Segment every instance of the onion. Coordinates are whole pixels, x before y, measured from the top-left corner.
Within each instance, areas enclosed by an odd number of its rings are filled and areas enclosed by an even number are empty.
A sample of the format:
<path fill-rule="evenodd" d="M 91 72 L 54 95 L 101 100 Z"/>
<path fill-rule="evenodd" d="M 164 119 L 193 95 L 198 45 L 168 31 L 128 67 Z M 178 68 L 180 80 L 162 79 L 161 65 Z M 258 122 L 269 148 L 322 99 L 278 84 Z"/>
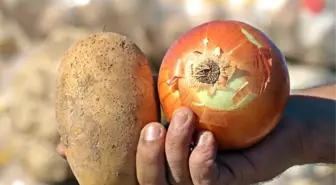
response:
<path fill-rule="evenodd" d="M 197 130 L 209 130 L 214 134 L 220 150 L 239 149 L 249 147 L 264 138 L 275 127 L 282 115 L 289 95 L 289 76 L 285 58 L 277 46 L 260 30 L 246 23 L 230 20 L 223 21 L 215 20 L 195 27 L 183 34 L 169 49 L 164 57 L 159 73 L 158 88 L 160 101 L 164 114 L 169 122 L 175 110 L 182 106 L 190 107 L 197 117 Z"/>

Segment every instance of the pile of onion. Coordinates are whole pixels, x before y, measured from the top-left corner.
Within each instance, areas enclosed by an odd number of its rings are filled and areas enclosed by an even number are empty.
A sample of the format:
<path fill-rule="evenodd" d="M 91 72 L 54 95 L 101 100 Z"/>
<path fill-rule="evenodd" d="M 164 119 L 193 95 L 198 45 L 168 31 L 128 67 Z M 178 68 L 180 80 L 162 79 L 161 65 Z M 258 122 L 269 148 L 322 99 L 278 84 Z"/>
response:
<path fill-rule="evenodd" d="M 256 28 L 243 22 L 226 20 L 228 21 L 213 21 L 195 27 L 184 34 L 170 47 L 163 60 L 159 73 L 158 86 L 160 102 L 166 118 L 170 121 L 174 110 L 182 106 L 186 106 L 192 109 L 197 118 L 196 124 L 199 130 L 209 130 L 215 135 L 219 149 L 239 149 L 248 147 L 263 139 L 276 126 L 282 115 L 289 95 L 289 76 L 284 55 L 268 36 Z"/>

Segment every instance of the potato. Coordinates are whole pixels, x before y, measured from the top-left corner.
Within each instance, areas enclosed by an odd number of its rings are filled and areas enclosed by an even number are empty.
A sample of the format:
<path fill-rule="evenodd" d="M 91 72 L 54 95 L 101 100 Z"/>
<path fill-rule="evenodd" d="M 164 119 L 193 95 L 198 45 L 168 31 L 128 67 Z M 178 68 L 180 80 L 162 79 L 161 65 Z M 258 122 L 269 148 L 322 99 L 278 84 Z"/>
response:
<path fill-rule="evenodd" d="M 131 41 L 124 36 L 114 33 L 104 32 L 90 35 L 74 44 L 60 62 L 56 93 L 56 118 L 59 125 L 59 131 L 62 143 L 66 147 L 65 151 L 69 164 L 77 179 L 81 185 L 137 185 L 135 162 L 136 150 L 141 128 L 149 122 L 158 121 L 159 117 L 159 106 L 157 102 L 154 82 L 149 64 L 143 52 Z"/>

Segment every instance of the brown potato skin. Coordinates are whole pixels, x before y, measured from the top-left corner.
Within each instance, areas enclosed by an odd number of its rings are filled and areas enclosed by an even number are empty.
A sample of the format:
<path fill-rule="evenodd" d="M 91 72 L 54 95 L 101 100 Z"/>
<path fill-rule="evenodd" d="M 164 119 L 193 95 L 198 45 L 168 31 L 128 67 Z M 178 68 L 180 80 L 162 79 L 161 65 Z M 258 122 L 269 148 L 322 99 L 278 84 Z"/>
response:
<path fill-rule="evenodd" d="M 155 85 L 147 59 L 141 50 L 131 41 L 124 36 L 114 33 L 104 33 L 90 35 L 74 44 L 63 58 L 59 67 L 56 95 L 56 118 L 59 125 L 59 130 L 62 144 L 64 144 L 66 157 L 80 185 L 137 185 L 135 167 L 135 155 L 141 128 L 148 123 L 159 120 L 158 104 L 155 98 Z"/>

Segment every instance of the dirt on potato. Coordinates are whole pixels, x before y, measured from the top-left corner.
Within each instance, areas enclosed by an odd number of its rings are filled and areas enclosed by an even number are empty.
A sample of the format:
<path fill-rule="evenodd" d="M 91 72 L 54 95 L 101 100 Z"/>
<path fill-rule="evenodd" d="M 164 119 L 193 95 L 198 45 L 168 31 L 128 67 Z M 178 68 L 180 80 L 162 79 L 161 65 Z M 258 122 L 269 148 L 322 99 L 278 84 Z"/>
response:
<path fill-rule="evenodd" d="M 76 43 L 69 50 L 60 63 L 56 94 L 56 117 L 59 124 L 59 132 L 61 136 L 61 141 L 66 147 L 65 152 L 70 165 L 77 179 L 81 185 L 137 185 L 135 170 L 135 154 L 141 128 L 147 123 L 159 120 L 159 108 L 156 100 L 154 82 L 148 61 L 141 50 L 131 41 L 124 36 L 111 32 L 105 33 L 92 34 Z"/>

